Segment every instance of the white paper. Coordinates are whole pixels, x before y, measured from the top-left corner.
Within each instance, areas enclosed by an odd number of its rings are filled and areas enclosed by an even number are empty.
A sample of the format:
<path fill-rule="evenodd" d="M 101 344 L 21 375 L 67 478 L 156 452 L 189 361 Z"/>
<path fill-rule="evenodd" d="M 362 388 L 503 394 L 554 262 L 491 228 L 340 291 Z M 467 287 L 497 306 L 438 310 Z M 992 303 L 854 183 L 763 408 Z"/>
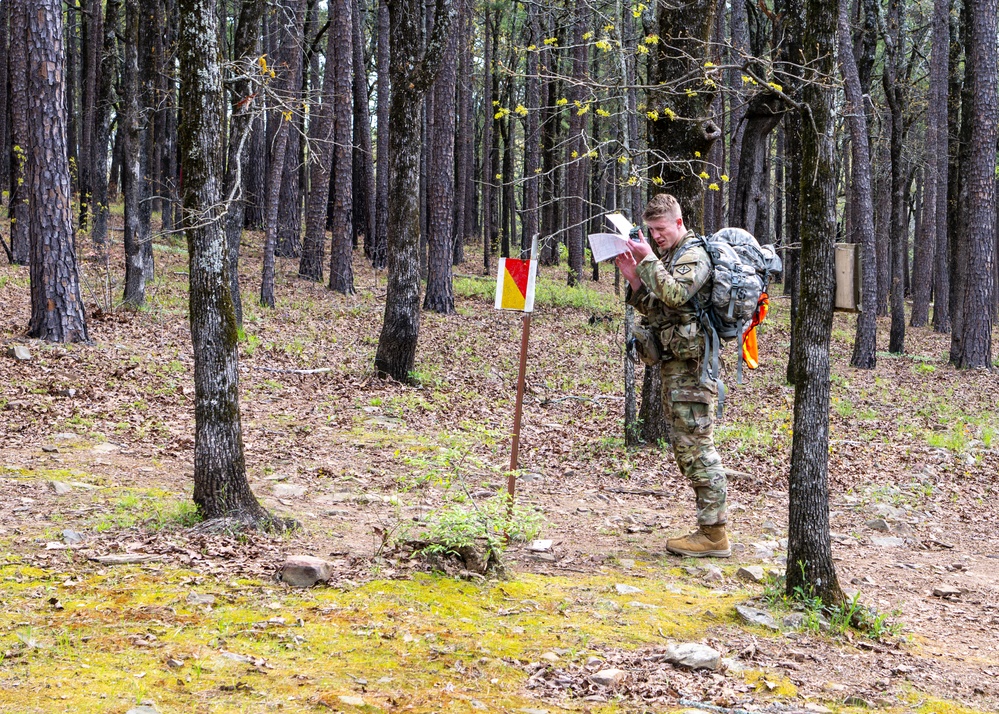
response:
<path fill-rule="evenodd" d="M 617 234 L 605 233 L 588 234 L 588 239 L 594 262 L 600 262 L 611 259 L 622 253 L 627 252 L 629 245 L 629 240 Z"/>
<path fill-rule="evenodd" d="M 621 236 L 627 239 L 633 226 L 632 222 L 626 218 L 622 213 L 609 213 L 605 215 L 606 219 L 615 227 Z"/>

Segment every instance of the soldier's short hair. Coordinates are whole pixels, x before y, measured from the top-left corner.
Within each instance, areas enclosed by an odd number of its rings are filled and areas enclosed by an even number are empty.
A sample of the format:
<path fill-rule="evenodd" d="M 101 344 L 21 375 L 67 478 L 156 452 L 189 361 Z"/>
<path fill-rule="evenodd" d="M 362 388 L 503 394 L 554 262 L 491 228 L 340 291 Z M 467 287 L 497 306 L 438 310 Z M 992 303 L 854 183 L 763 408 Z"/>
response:
<path fill-rule="evenodd" d="M 666 193 L 661 193 L 652 197 L 645 207 L 643 214 L 643 218 L 646 222 L 662 218 L 673 219 L 678 218 L 682 218 L 682 212 L 678 201 L 673 195 Z"/>

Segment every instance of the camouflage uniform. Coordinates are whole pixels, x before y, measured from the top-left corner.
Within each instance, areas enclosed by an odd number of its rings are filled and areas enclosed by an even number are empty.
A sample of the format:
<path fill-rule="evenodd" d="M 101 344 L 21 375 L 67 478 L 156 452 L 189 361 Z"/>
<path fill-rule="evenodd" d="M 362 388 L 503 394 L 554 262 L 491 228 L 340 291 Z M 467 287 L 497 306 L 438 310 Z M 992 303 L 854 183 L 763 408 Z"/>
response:
<path fill-rule="evenodd" d="M 707 254 L 701 246 L 684 247 L 694 234 L 689 231 L 679 245 L 660 258 L 649 255 L 636 268 L 643 285 L 635 292 L 628 288 L 626 301 L 645 316 L 649 329 L 658 333 L 662 347 L 661 377 L 664 405 L 671 419 L 671 439 L 675 458 L 680 470 L 689 480 L 696 494 L 698 524 L 704 526 L 725 524 L 727 481 L 720 457 L 713 443 L 713 432 L 717 395 L 716 383 L 701 384 L 701 368 L 705 353 L 705 341 L 692 298 L 696 294 L 701 305 L 710 303 L 712 266 Z M 680 256 L 671 273 L 667 267 L 678 252 Z"/>

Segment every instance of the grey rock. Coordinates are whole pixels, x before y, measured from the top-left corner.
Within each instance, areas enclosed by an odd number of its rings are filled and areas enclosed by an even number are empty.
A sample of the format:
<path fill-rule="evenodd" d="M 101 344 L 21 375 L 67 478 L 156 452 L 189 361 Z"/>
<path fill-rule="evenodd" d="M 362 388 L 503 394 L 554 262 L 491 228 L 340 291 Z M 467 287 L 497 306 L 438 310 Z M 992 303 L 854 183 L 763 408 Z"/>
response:
<path fill-rule="evenodd" d="M 731 551 L 734 556 L 738 556 L 744 554 L 746 550 L 745 544 L 741 543 L 731 543 L 730 547 Z"/>
<path fill-rule="evenodd" d="M 215 603 L 216 599 L 215 595 L 192 592 L 187 595 L 186 602 L 193 605 L 212 605 Z"/>
<path fill-rule="evenodd" d="M 717 670 L 719 666 L 721 657 L 718 651 L 710 647 L 696 643 L 682 643 L 680 644 L 672 644 L 667 647 L 664 654 L 666 660 L 672 664 L 687 667 L 691 669 L 702 669 Z"/>
<path fill-rule="evenodd" d="M 850 707 L 859 707 L 871 709 L 875 708 L 875 705 L 871 702 L 857 695 L 851 695 L 844 700 L 844 705 Z"/>
<path fill-rule="evenodd" d="M 281 568 L 280 573 L 280 579 L 294 587 L 308 588 L 322 581 L 327 581 L 333 572 L 333 564 L 320 558 L 304 555 L 294 555 L 287 558 Z"/>
<path fill-rule="evenodd" d="M 41 450 L 45 453 L 60 453 L 59 447 L 47 445 L 42 445 Z"/>
<path fill-rule="evenodd" d="M 795 612 L 796 613 L 791 613 L 782 618 L 782 624 L 785 628 L 792 629 L 799 629 L 805 624 L 805 618 L 804 614 Z"/>
<path fill-rule="evenodd" d="M 26 346 L 20 345 L 15 345 L 8 348 L 7 355 L 18 361 L 30 361 L 32 357 L 30 350 Z"/>
<path fill-rule="evenodd" d="M 125 714 L 159 714 L 158 710 L 155 707 L 147 705 L 143 705 L 135 707 L 128 710 Z"/>
<path fill-rule="evenodd" d="M 739 674 L 746 670 L 745 666 L 737 660 L 732 658 L 722 658 L 720 663 L 723 670 L 732 674 Z"/>
<path fill-rule="evenodd" d="M 773 522 L 768 520 L 763 523 L 762 530 L 764 533 L 776 535 L 776 534 L 780 533 L 780 528 Z"/>
<path fill-rule="evenodd" d="M 897 548 L 905 546 L 905 539 L 893 536 L 889 536 L 887 537 L 872 537 L 872 542 L 875 546 L 887 548 Z"/>
<path fill-rule="evenodd" d="M 72 491 L 72 487 L 68 484 L 64 482 L 60 481 L 49 481 L 49 485 L 55 493 L 57 495 L 66 495 Z"/>
<path fill-rule="evenodd" d="M 942 585 L 935 586 L 932 591 L 933 596 L 943 598 L 959 596 L 963 591 L 959 588 L 945 584 L 940 584 Z"/>
<path fill-rule="evenodd" d="M 780 629 L 776 622 L 770 614 L 764 611 L 744 605 L 736 605 L 735 609 L 737 613 L 744 621 L 748 623 L 762 626 L 775 631 Z"/>
<path fill-rule="evenodd" d="M 618 594 L 634 594 L 643 592 L 642 589 L 630 585 L 624 584 L 616 584 L 615 589 Z"/>
<path fill-rule="evenodd" d="M 886 504 L 875 504 L 869 510 L 876 515 L 888 518 L 902 518 L 905 514 L 904 509 Z"/>
<path fill-rule="evenodd" d="M 527 547 L 528 551 L 539 552 L 543 552 L 550 551 L 553 545 L 553 541 L 546 539 L 544 540 L 533 540 Z"/>
<path fill-rule="evenodd" d="M 612 667 L 611 669 L 601 670 L 593 674 L 590 678 L 592 682 L 601 686 L 613 686 L 622 682 L 627 676 L 627 672 Z"/>
<path fill-rule="evenodd" d="M 300 497 L 306 493 L 307 487 L 295 484 L 277 483 L 272 488 L 272 492 L 274 496 L 279 498 Z"/>
<path fill-rule="evenodd" d="M 721 569 L 716 566 L 709 566 L 704 567 L 703 579 L 708 582 L 719 582 L 724 579 L 724 575 Z"/>
<path fill-rule="evenodd" d="M 362 697 L 354 695 L 340 695 L 338 698 L 341 703 L 351 706 L 363 707 L 366 706 L 366 702 Z"/>
<path fill-rule="evenodd" d="M 525 483 L 531 483 L 529 482 L 539 481 L 543 479 L 543 475 L 539 473 L 522 473 L 517 479 Z"/>
<path fill-rule="evenodd" d="M 550 663 L 553 663 L 559 661 L 560 657 L 554 652 L 549 651 L 544 653 L 540 656 L 540 659 Z"/>
<path fill-rule="evenodd" d="M 68 545 L 72 545 L 81 543 L 85 541 L 85 536 L 71 529 L 64 529 L 61 534 L 64 543 Z"/>
<path fill-rule="evenodd" d="M 739 568 L 735 576 L 742 581 L 753 583 L 761 583 L 766 577 L 766 573 L 762 566 L 754 565 Z"/>
<path fill-rule="evenodd" d="M 870 529 L 883 532 L 891 532 L 891 527 L 884 518 L 878 518 L 867 522 L 865 525 Z"/>
<path fill-rule="evenodd" d="M 588 668 L 596 668 L 604 662 L 601 658 L 594 656 L 590 656 L 585 662 L 584 666 Z"/>

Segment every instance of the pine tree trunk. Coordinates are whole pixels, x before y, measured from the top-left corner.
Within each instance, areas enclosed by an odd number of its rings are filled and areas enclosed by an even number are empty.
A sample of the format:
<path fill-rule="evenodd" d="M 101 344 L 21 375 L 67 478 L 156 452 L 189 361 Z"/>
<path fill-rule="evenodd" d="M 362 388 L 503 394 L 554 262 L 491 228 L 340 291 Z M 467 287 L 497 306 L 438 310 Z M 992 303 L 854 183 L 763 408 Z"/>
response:
<path fill-rule="evenodd" d="M 374 241 L 372 245 L 370 258 L 375 269 L 384 269 L 387 264 L 386 250 L 387 246 L 388 218 L 387 210 L 389 181 L 388 172 L 389 163 L 390 109 L 390 41 L 389 37 L 390 19 L 387 0 L 379 0 L 378 7 L 377 80 L 377 97 L 376 186 Z"/>
<path fill-rule="evenodd" d="M 389 0 L 391 27 L 391 69 L 392 89 L 389 181 L 388 274 L 385 315 L 375 358 L 376 372 L 406 382 L 414 366 L 420 321 L 419 288 L 419 191 L 413 177 L 418 175 L 421 151 L 422 99 L 434 81 L 443 60 L 454 14 L 454 3 L 449 0 L 438 0 L 433 33 L 421 53 L 421 2 L 417 0 Z"/>
<path fill-rule="evenodd" d="M 789 485 L 788 543 L 786 591 L 790 597 L 818 597 L 829 606 L 844 601 L 832 559 L 828 511 L 829 353 L 833 312 L 836 212 L 833 95 L 818 80 L 833 75 L 839 0 L 807 0 L 803 40 L 805 68 L 804 98 L 811 119 L 803 122 L 801 206 L 801 271 L 808 278 L 801 281 L 798 312 L 793 328 L 799 347 L 795 355 L 800 361 L 796 368 L 793 435 Z"/>
<path fill-rule="evenodd" d="M 268 170 L 265 221 L 265 240 L 260 298 L 261 306 L 273 308 L 275 304 L 274 288 L 276 247 L 279 237 L 279 213 L 289 134 L 291 130 L 296 96 L 300 88 L 299 68 L 301 61 L 301 42 L 304 20 L 305 0 L 292 0 L 286 17 L 278 13 L 279 21 L 290 23 L 286 39 L 281 45 L 280 60 L 273 69 L 280 74 L 276 110 L 271 114 L 276 124 L 273 140 L 268 141 L 271 147 Z"/>
<path fill-rule="evenodd" d="M 93 175 L 96 103 L 99 84 L 100 52 L 103 37 L 102 24 L 102 0 L 85 0 L 85 11 L 81 16 L 82 95 L 81 104 L 82 130 L 81 134 L 79 176 L 80 189 L 79 204 L 79 226 L 81 231 L 87 231 L 91 226 L 90 218 L 92 213 Z"/>
<path fill-rule="evenodd" d="M 452 265 L 459 265 L 464 262 L 464 244 L 468 236 L 466 228 L 471 192 L 475 189 L 470 185 L 471 173 L 470 154 L 472 150 L 473 119 L 472 114 L 470 69 L 471 61 L 468 33 L 470 22 L 470 9 L 468 0 L 460 0 L 457 51 L 459 53 L 457 81 L 457 120 L 455 154 L 455 187 Z"/>
<path fill-rule="evenodd" d="M 428 125 L 429 152 L 427 157 L 428 165 L 428 267 L 427 282 L 423 308 L 441 314 L 455 313 L 452 270 L 454 234 L 453 230 L 454 198 L 454 159 L 457 69 L 457 52 L 458 32 L 452 32 L 439 73 L 431 90 L 434 115 Z"/>
<path fill-rule="evenodd" d="M 19 265 L 28 265 L 31 260 L 31 244 L 29 234 L 29 195 L 27 181 L 27 148 L 30 142 L 28 117 L 27 48 L 27 3 L 22 0 L 11 0 L 9 17 L 10 23 L 9 67 L 11 136 L 9 217 L 10 221 L 10 239 L 13 263 Z"/>
<path fill-rule="evenodd" d="M 850 28 L 848 3 L 841 0 L 838 24 L 838 38 L 840 65 L 848 105 L 847 114 L 851 136 L 852 166 L 852 202 L 857 223 L 854 228 L 857 242 L 861 244 L 861 259 L 865 272 L 874 270 L 876 263 L 872 178 L 869 135 L 863 96 Z M 858 315 L 851 366 L 870 370 L 876 367 L 876 316 L 873 307 L 876 301 L 875 284 L 868 279 L 862 286 L 861 311 Z"/>
<path fill-rule="evenodd" d="M 109 209 L 108 184 L 108 162 L 107 153 L 110 136 L 111 113 L 113 108 L 114 86 L 118 68 L 117 39 L 116 33 L 121 5 L 121 0 L 107 0 L 102 28 L 102 42 L 100 76 L 94 123 L 92 182 L 93 190 L 93 216 L 92 239 L 96 247 L 104 247 L 107 241 Z"/>
<path fill-rule="evenodd" d="M 967 258 L 964 285 L 963 304 L 960 336 L 955 335 L 959 348 L 953 363 L 961 369 L 989 369 L 992 365 L 992 331 L 995 316 L 994 277 L 996 238 L 996 192 L 995 179 L 996 159 L 995 150 L 999 133 L 999 103 L 996 68 L 999 57 L 996 40 L 997 0 L 969 0 L 966 9 L 972 19 L 966 50 L 966 63 L 969 68 L 971 102 L 962 108 L 971 114 L 971 130 L 967 164 L 962 164 L 962 176 L 967 189 L 961 192 L 968 198 L 963 203 L 967 215 L 966 229 L 961 237 L 967 244 Z"/>
<path fill-rule="evenodd" d="M 15 0 L 15 4 L 21 6 L 19 15 L 26 22 L 12 25 L 13 32 L 24 32 L 26 39 L 27 93 L 18 100 L 26 103 L 27 116 L 38 118 L 30 122 L 26 148 L 26 178 L 28 206 L 28 234 L 30 238 L 30 278 L 31 312 L 28 331 L 29 337 L 55 342 L 89 342 L 83 302 L 81 297 L 74 242 L 72 191 L 67 146 L 63 67 L 65 59 L 61 1 L 57 0 Z"/>
<path fill-rule="evenodd" d="M 649 102 L 659 114 L 649 125 L 649 148 L 663 157 L 649 168 L 649 174 L 662 180 L 663 190 L 675 196 L 680 203 L 685 223 L 690 226 L 703 226 L 703 183 L 699 174 L 708 169 L 703 158 L 690 158 L 696 156 L 707 157 L 713 144 L 721 135 L 720 129 L 709 116 L 708 110 L 713 101 L 714 91 L 706 90 L 702 81 L 703 65 L 709 56 L 708 43 L 712 32 L 717 4 L 714 0 L 685 0 L 669 5 L 658 5 L 658 34 L 661 39 L 656 48 L 655 82 L 667 82 L 669 91 L 658 90 L 650 92 Z"/>
<path fill-rule="evenodd" d="M 119 122 L 123 137 L 122 187 L 124 198 L 124 226 L 125 280 L 123 299 L 125 305 L 134 309 L 144 306 L 146 277 L 144 244 L 150 240 L 148 220 L 142 220 L 149 204 L 143 201 L 145 140 L 140 121 L 140 73 L 139 66 L 140 44 L 140 15 L 139 0 L 125 0 L 125 32 L 123 74 L 123 112 Z"/>
<path fill-rule="evenodd" d="M 183 204 L 189 253 L 190 321 L 194 356 L 195 412 L 194 499 L 200 514 L 207 519 L 230 519 L 252 526 L 266 525 L 272 521 L 251 492 L 246 476 L 239 404 L 239 378 L 236 323 L 226 271 L 226 239 L 218 209 L 222 199 L 218 169 L 223 165 L 222 132 L 225 116 L 215 0 L 180 0 L 180 29 L 177 52 L 180 77 L 179 108 L 184 119 L 179 136 L 183 182 Z"/>
<path fill-rule="evenodd" d="M 303 76 L 304 41 L 310 36 L 305 27 L 313 18 L 309 15 L 316 12 L 315 0 L 305 0 L 300 11 L 296 11 L 294 25 L 288 23 L 290 18 L 282 20 L 281 43 L 282 56 L 287 67 L 284 111 L 291 111 L 291 118 L 288 124 L 278 208 L 278 223 L 275 256 L 286 258 L 296 258 L 301 256 L 302 210 L 302 187 L 300 181 L 300 171 L 302 146 L 301 138 L 304 125 L 303 96 Z"/>
<path fill-rule="evenodd" d="M 364 238 L 364 255 L 370 260 L 373 254 L 375 182 L 371 135 L 371 121 L 369 107 L 368 82 L 364 48 L 363 12 L 360 4 L 355 4 L 352 15 L 353 35 L 353 81 L 353 226 L 355 244 L 361 234 Z"/>
<path fill-rule="evenodd" d="M 335 35 L 334 53 L 330 61 L 335 72 L 333 108 L 333 169 L 330 212 L 327 217 L 331 230 L 331 249 L 329 289 L 339 293 L 349 295 L 354 293 L 352 254 L 354 231 L 352 225 L 352 122 L 353 109 L 352 105 L 353 35 L 351 16 L 354 9 L 352 0 L 336 0 L 332 7 L 336 8 L 334 16 L 339 20 L 328 30 Z"/>
<path fill-rule="evenodd" d="M 933 15 L 932 53 L 930 65 L 930 99 L 928 107 L 930 130 L 933 142 L 929 144 L 930 161 L 930 171 L 934 173 L 936 185 L 935 198 L 935 244 L 933 286 L 933 329 L 938 332 L 947 332 L 950 328 L 948 246 L 948 167 L 950 150 L 948 127 L 948 80 L 950 68 L 950 0 L 935 0 Z"/>
<path fill-rule="evenodd" d="M 232 104 L 223 195 L 227 201 L 224 225 L 227 248 L 227 277 L 237 325 L 242 325 L 242 306 L 238 269 L 240 246 L 245 219 L 244 181 L 243 176 L 247 169 L 248 148 L 252 124 L 260 105 L 251 94 L 251 86 L 249 80 L 238 78 L 231 86 L 230 95 Z M 237 77 L 243 73 L 253 72 L 258 54 L 258 34 L 264 7 L 264 0 L 243 0 L 233 42 L 233 56 Z"/>
<path fill-rule="evenodd" d="M 775 93 L 762 91 L 752 97 L 745 108 L 742 121 L 743 127 L 740 138 L 738 172 L 730 215 L 730 225 L 744 228 L 755 235 L 765 236 L 766 232 L 757 229 L 757 221 L 767 204 L 763 187 L 766 174 L 766 163 L 770 134 L 781 120 L 786 109 L 783 99 Z"/>
<path fill-rule="evenodd" d="M 565 198 L 567 209 L 568 226 L 566 236 L 568 251 L 567 286 L 576 286 L 582 279 L 584 251 L 584 226 L 585 176 L 590 162 L 585 157 L 586 151 L 583 134 L 583 117 L 580 113 L 585 95 L 586 64 L 588 45 L 583 38 L 590 19 L 589 6 L 580 3 L 573 10 L 571 77 L 570 89 L 568 93 L 568 133 L 564 160 L 566 167 L 566 187 Z"/>
<path fill-rule="evenodd" d="M 9 199 L 11 146 L 9 117 L 11 96 L 9 90 L 10 57 L 8 47 L 10 12 L 11 0 L 0 0 L 0 206 L 5 191 Z"/>
<path fill-rule="evenodd" d="M 492 117 L 493 97 L 493 62 L 492 51 L 493 45 L 491 27 L 491 12 L 488 4 L 485 8 L 485 17 L 483 27 L 484 66 L 483 81 L 483 106 L 485 110 L 482 140 L 482 229 L 483 251 L 483 275 L 489 275 L 491 271 L 491 263 L 490 259 L 494 240 L 493 183 L 492 139 L 494 121 Z"/>

